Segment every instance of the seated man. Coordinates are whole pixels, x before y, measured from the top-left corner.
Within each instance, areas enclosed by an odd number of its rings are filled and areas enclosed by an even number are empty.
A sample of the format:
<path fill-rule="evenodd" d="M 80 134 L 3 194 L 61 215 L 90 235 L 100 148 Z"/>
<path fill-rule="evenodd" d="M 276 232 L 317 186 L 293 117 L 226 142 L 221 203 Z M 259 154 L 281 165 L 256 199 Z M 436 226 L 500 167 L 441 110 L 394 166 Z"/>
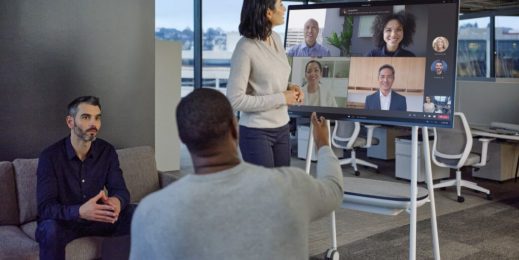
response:
<path fill-rule="evenodd" d="M 407 105 L 405 96 L 399 94 L 395 91 L 392 90 L 392 86 L 395 79 L 395 70 L 392 65 L 385 64 L 380 67 L 378 74 L 379 90 L 370 95 L 367 96 L 365 100 L 365 109 L 370 110 L 380 110 L 403 111 L 407 111 Z"/>
<path fill-rule="evenodd" d="M 287 55 L 293 57 L 293 56 L 314 57 L 324 57 L 331 56 L 330 51 L 325 47 L 317 43 L 317 39 L 319 32 L 319 27 L 318 22 L 314 19 L 308 19 L 304 25 L 304 36 L 305 42 L 294 46 L 288 50 Z"/>
<path fill-rule="evenodd" d="M 217 91 L 209 89 L 197 89 L 181 100 L 176 110 L 177 124 L 181 141 L 187 146 L 191 156 L 195 173 L 186 176 L 162 190 L 148 196 L 139 205 L 132 222 L 132 234 L 140 234 L 132 239 L 130 259 L 308 259 L 308 235 L 310 222 L 327 215 L 339 206 L 343 196 L 342 173 L 337 159 L 329 146 L 329 135 L 327 125 L 323 117 L 318 119 L 314 112 L 312 116 L 313 133 L 318 151 L 317 180 L 305 173 L 302 169 L 290 167 L 268 168 L 253 165 L 240 160 L 237 148 L 238 140 L 238 124 L 230 104 L 224 95 Z"/>
<path fill-rule="evenodd" d="M 69 104 L 66 120 L 67 124 L 70 129 L 70 135 L 47 148 L 40 154 L 37 172 L 37 198 L 39 219 L 36 234 L 36 238 L 40 246 L 40 259 L 45 260 L 65 259 L 65 246 L 71 241 L 77 238 L 87 236 L 106 236 L 125 235 L 129 234 L 134 207 L 129 205 L 130 196 L 125 184 L 114 147 L 106 141 L 95 138 L 101 125 L 101 107 L 97 97 L 85 96 L 76 99 Z M 108 195 L 103 191 L 104 187 L 108 190 Z"/>

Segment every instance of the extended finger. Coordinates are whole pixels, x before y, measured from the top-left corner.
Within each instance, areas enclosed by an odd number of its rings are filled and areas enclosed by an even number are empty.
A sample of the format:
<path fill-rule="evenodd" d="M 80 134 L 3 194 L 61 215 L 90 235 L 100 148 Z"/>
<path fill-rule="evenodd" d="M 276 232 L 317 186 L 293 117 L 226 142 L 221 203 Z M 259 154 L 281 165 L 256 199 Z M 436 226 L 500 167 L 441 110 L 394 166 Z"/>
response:
<path fill-rule="evenodd" d="M 108 211 L 96 211 L 93 216 L 96 219 L 101 219 L 105 221 L 112 222 L 117 219 L 117 217 L 114 212 Z"/>
<path fill-rule="evenodd" d="M 108 223 L 114 223 L 117 219 L 113 217 L 101 216 L 97 216 L 95 217 L 94 218 L 95 222 L 96 221 Z"/>
<path fill-rule="evenodd" d="M 96 210 L 103 210 L 114 211 L 115 209 L 115 207 L 111 205 L 107 204 L 96 204 L 95 207 Z"/>

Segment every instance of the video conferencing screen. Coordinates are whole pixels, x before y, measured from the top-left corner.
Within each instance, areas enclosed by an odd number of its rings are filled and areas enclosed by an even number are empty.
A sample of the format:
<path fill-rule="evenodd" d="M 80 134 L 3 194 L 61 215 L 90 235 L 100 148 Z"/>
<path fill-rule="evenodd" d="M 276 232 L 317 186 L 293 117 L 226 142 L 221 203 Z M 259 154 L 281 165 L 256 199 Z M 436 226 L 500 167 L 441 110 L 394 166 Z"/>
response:
<path fill-rule="evenodd" d="M 285 40 L 285 48 L 292 67 L 291 82 L 301 86 L 305 95 L 304 105 L 290 107 L 290 114 L 300 114 L 305 116 L 314 111 L 333 119 L 343 119 L 399 125 L 411 125 L 441 127 L 452 127 L 452 118 L 454 110 L 458 16 L 458 1 L 448 0 L 421 0 L 419 1 L 403 1 L 315 4 L 289 7 Z"/>

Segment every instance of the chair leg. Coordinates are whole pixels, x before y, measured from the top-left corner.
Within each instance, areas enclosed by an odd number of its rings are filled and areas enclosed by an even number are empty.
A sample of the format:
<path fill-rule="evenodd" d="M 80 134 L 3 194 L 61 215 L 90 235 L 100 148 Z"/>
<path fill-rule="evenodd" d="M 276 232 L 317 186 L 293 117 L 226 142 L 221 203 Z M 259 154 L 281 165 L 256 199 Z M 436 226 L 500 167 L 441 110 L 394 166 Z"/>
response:
<path fill-rule="evenodd" d="M 461 170 L 459 169 L 457 169 L 456 174 L 456 183 L 457 197 L 457 201 L 461 203 L 462 202 L 464 202 L 464 198 L 465 197 L 461 196 L 461 189 L 462 183 L 461 174 Z"/>
<path fill-rule="evenodd" d="M 448 180 L 442 181 L 439 183 L 433 185 L 433 187 L 434 189 L 448 187 L 457 185 L 456 184 L 456 180 L 454 179 L 450 179 L 452 180 Z"/>
<path fill-rule="evenodd" d="M 476 183 L 464 180 L 461 180 L 461 186 L 464 187 L 475 190 L 482 192 L 488 195 L 489 193 L 490 195 L 490 191 L 487 189 L 477 185 Z"/>
<path fill-rule="evenodd" d="M 492 198 L 491 193 L 490 195 L 490 190 L 487 189 L 477 185 L 477 183 L 468 181 L 461 179 L 461 170 L 458 169 L 456 172 L 456 179 L 452 179 L 444 181 L 441 181 L 441 182 L 434 185 L 433 186 L 434 189 L 447 187 L 452 186 L 456 186 L 457 197 L 457 201 L 460 202 L 464 202 L 464 198 L 461 194 L 461 188 L 464 187 L 481 192 L 487 194 L 487 199 L 491 200 Z"/>
<path fill-rule="evenodd" d="M 361 165 L 373 168 L 378 170 L 378 166 L 375 164 L 365 161 L 361 159 L 356 158 L 356 153 L 355 149 L 352 149 L 351 152 L 350 158 L 339 160 L 339 164 L 342 165 L 344 165 L 351 164 L 351 165 L 354 170 L 355 175 L 358 176 L 360 175 L 360 171 L 358 169 L 358 165 Z"/>
<path fill-rule="evenodd" d="M 378 169 L 378 165 L 365 161 L 361 159 L 356 159 L 357 163 L 358 164 L 369 167 L 376 169 Z"/>
<path fill-rule="evenodd" d="M 351 152 L 351 164 L 354 170 L 355 176 L 359 176 L 360 174 L 360 172 L 357 167 L 357 162 L 356 153 L 355 149 L 352 149 Z"/>
<path fill-rule="evenodd" d="M 340 158 L 339 163 L 341 166 L 344 165 L 351 164 L 351 158 L 347 158 L 345 159 L 341 159 Z"/>
<path fill-rule="evenodd" d="M 456 184 L 457 196 L 459 197 L 461 194 L 461 172 L 462 171 L 458 170 L 456 172 Z"/>

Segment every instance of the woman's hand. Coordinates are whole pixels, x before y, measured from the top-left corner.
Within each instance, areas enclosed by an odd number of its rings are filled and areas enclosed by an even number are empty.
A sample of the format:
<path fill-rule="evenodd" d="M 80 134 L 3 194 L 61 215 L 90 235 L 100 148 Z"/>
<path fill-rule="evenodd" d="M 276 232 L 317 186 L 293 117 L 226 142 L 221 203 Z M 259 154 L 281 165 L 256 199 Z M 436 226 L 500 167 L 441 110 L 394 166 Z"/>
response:
<path fill-rule="evenodd" d="M 299 85 L 289 83 L 288 88 L 288 90 L 292 90 L 296 92 L 297 96 L 297 103 L 301 104 L 302 103 L 304 102 L 304 94 Z"/>
<path fill-rule="evenodd" d="M 283 92 L 283 93 L 285 97 L 286 103 L 288 105 L 294 105 L 299 104 L 298 100 L 299 96 L 297 92 L 294 90 L 287 90 Z"/>

